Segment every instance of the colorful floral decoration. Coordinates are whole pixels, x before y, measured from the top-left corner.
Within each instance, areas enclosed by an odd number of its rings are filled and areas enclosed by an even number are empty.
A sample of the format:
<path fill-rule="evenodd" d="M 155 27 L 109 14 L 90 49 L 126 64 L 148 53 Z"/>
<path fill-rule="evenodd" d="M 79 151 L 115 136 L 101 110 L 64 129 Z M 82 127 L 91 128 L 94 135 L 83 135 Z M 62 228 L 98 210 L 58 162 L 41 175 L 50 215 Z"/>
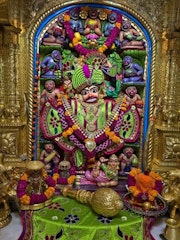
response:
<path fill-rule="evenodd" d="M 128 182 L 129 190 L 132 194 L 132 195 L 140 200 L 143 200 L 154 201 L 154 200 L 162 190 L 163 185 L 162 180 L 162 179 L 158 174 L 153 171 L 148 172 L 150 171 L 141 172 L 141 169 L 133 169 L 129 174 L 128 178 Z"/>
<path fill-rule="evenodd" d="M 48 176 L 46 172 L 43 172 L 43 179 L 48 186 L 48 187 L 44 192 L 39 194 L 40 193 L 28 195 L 26 189 L 28 185 L 28 174 L 26 173 L 21 177 L 18 183 L 17 190 L 17 196 L 22 204 L 25 205 L 32 205 L 42 203 L 52 198 L 53 195 L 55 190 L 55 181 L 52 177 Z"/>
<path fill-rule="evenodd" d="M 82 38 L 79 32 L 74 32 L 70 25 L 70 13 L 68 12 L 66 12 L 64 16 L 64 26 L 66 30 L 66 32 L 68 36 L 72 42 L 72 45 L 80 55 L 84 55 L 84 56 L 93 51 L 98 51 L 95 49 L 88 49 L 83 46 L 82 42 Z M 103 45 L 98 48 L 98 50 L 100 53 L 104 53 L 108 48 L 111 48 L 114 42 L 120 31 L 122 21 L 122 17 L 121 14 L 117 13 L 118 15 L 118 17 L 115 26 L 112 30 L 111 33 L 106 39 Z M 84 11 L 82 12 L 84 13 Z M 84 16 L 84 14 L 82 15 Z M 101 14 L 102 16 L 102 13 Z"/>
<path fill-rule="evenodd" d="M 162 215 L 163 215 L 167 212 L 168 208 L 166 201 L 165 201 L 161 195 L 161 193 L 163 186 L 162 179 L 158 174 L 153 171 L 148 171 L 142 172 L 141 169 L 135 169 L 135 168 L 130 171 L 127 181 L 129 191 L 123 195 L 122 199 L 125 207 L 130 210 L 138 214 L 151 217 L 151 216 L 156 217 Z"/>
<path fill-rule="evenodd" d="M 126 110 L 126 104 L 123 99 L 122 104 L 121 101 L 117 104 L 113 111 L 118 113 L 121 108 L 121 115 L 120 113 L 118 117 L 115 113 L 114 117 L 105 128 L 101 133 L 97 133 L 95 137 L 91 139 L 87 137 L 81 129 L 81 128 L 76 120 L 76 118 L 72 112 L 70 108 L 69 103 L 67 102 L 63 105 L 59 106 L 58 110 L 61 117 L 63 131 L 62 136 L 65 137 L 69 137 L 69 138 L 74 144 L 76 146 L 86 153 L 88 159 L 94 157 L 96 152 L 99 152 L 103 150 L 106 151 L 107 147 L 109 147 L 112 143 L 118 144 L 120 149 L 122 143 L 124 142 L 123 141 L 118 135 L 119 131 L 119 127 L 121 126 L 123 118 L 124 111 Z M 93 144 L 94 148 L 92 149 L 88 149 L 88 145 L 87 144 L 91 142 Z M 66 106 L 65 108 L 63 107 Z M 112 152 L 113 154 L 113 149 Z"/>

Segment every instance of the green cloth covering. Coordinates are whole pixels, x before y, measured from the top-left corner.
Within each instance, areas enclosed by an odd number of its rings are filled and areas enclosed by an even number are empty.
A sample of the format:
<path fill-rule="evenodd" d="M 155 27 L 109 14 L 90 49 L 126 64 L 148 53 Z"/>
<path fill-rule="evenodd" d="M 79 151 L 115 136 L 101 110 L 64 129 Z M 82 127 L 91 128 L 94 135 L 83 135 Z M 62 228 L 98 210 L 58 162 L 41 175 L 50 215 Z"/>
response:
<path fill-rule="evenodd" d="M 120 211 L 118 215 L 113 218 L 109 218 L 98 215 L 92 210 L 90 206 L 78 202 L 74 199 L 58 196 L 53 199 L 53 203 L 51 205 L 40 210 L 34 211 L 33 216 L 33 240 L 48 239 L 73 240 L 117 240 L 124 239 L 127 234 L 126 240 L 133 236 L 133 240 L 143 240 L 143 218 L 135 214 L 125 210 Z M 49 238 L 53 236 L 55 238 Z"/>

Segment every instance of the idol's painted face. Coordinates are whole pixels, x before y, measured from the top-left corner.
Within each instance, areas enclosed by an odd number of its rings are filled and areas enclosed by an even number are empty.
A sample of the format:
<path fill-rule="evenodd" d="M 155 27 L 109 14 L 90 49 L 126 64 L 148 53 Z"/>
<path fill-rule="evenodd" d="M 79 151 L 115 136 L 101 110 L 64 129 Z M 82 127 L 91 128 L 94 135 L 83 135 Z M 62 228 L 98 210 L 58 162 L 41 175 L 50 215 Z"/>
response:
<path fill-rule="evenodd" d="M 49 80 L 47 81 L 46 81 L 45 85 L 45 89 L 50 92 L 54 90 L 55 86 L 55 83 L 53 81 Z"/>
<path fill-rule="evenodd" d="M 93 103 L 97 101 L 99 96 L 99 90 L 98 86 L 92 85 L 92 86 L 84 88 L 81 92 L 82 97 L 84 102 L 91 103 Z"/>

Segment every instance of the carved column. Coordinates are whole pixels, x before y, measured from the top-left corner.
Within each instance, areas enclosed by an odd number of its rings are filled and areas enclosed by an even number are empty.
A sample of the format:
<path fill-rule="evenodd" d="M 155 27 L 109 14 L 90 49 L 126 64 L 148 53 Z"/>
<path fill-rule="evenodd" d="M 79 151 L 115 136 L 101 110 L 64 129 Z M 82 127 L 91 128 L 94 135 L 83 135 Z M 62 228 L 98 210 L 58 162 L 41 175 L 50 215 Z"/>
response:
<path fill-rule="evenodd" d="M 1 28 L 1 42 L 0 42 L 2 50 L 0 56 L 0 71 L 1 75 L 0 82 L 0 113 L 1 117 L 0 124 L 0 152 L 4 154 L 4 163 L 13 163 L 21 162 L 20 158 L 22 146 L 21 135 L 25 124 L 22 120 L 21 116 L 23 111 L 22 101 L 20 98 L 19 89 L 20 91 L 19 76 L 19 62 L 18 53 L 19 49 L 18 36 L 20 32 L 20 29 L 10 25 L 2 25 Z"/>

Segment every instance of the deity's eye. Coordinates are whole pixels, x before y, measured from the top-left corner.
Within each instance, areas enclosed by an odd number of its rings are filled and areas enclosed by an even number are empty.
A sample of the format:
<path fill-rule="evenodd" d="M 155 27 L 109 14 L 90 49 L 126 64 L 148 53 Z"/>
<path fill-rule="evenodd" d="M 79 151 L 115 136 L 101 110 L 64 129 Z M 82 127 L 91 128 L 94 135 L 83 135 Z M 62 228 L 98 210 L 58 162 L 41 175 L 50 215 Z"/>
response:
<path fill-rule="evenodd" d="M 81 91 L 81 95 L 87 95 L 89 92 L 89 90 L 85 89 Z"/>
<path fill-rule="evenodd" d="M 99 89 L 97 88 L 99 87 L 94 87 L 90 89 L 90 92 L 93 93 L 97 93 Z"/>

